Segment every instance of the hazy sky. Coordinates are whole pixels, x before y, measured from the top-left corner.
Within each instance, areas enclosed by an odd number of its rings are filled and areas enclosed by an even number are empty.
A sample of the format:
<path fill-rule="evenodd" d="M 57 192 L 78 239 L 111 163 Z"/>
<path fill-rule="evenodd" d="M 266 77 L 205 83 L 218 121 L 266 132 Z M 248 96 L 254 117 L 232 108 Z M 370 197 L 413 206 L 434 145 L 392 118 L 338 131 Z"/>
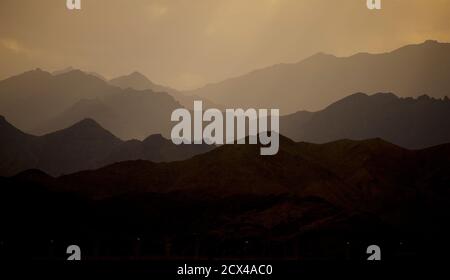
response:
<path fill-rule="evenodd" d="M 366 8 L 366 0 L 130 0 L 82 0 L 82 11 L 70 11 L 66 9 L 66 0 L 0 0 L 0 79 L 37 67 L 51 71 L 69 66 L 98 72 L 109 78 L 138 70 L 155 82 L 181 89 L 192 88 L 242 74 L 255 69 L 283 62 L 296 62 L 317 52 L 323 52 L 344 56 L 359 52 L 381 52 L 394 49 L 405 44 L 416 43 L 429 39 L 450 42 L 450 0 L 382 0 L 383 7 L 382 11 L 371 11 Z"/>

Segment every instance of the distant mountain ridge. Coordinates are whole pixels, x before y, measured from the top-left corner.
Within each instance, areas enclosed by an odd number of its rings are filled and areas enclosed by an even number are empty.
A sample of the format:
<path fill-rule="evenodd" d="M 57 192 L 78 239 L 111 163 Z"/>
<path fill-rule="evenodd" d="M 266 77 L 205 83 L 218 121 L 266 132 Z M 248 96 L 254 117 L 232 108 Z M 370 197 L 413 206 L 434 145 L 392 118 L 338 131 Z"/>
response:
<path fill-rule="evenodd" d="M 381 93 L 369 95 L 362 93 L 356 93 L 340 100 L 317 112 L 308 112 L 302 111 L 289 115 L 281 117 L 281 133 L 297 141 L 303 141 L 317 143 L 323 143 L 343 139 L 363 140 L 378 137 L 400 146 L 412 149 L 424 148 L 450 142 L 450 130 L 445 128 L 450 127 L 450 100 L 446 97 L 439 99 L 432 98 L 425 95 L 417 98 L 400 98 L 391 93 Z"/>
<path fill-rule="evenodd" d="M 202 100 L 205 108 L 222 108 L 222 106 L 214 103 L 203 97 L 196 96 L 186 95 L 179 91 L 169 87 L 163 86 L 156 84 L 151 81 L 144 75 L 139 72 L 135 71 L 128 75 L 120 76 L 110 80 L 109 83 L 113 85 L 117 86 L 123 89 L 129 88 L 139 90 L 147 90 L 149 89 L 155 92 L 163 92 L 167 93 L 171 95 L 184 107 L 189 109 L 193 109 L 193 102 L 196 100 Z"/>
<path fill-rule="evenodd" d="M 447 75 L 450 71 L 450 44 L 430 40 L 421 44 L 405 46 L 391 52 L 379 54 L 360 53 L 349 57 L 341 57 L 320 53 L 297 63 L 289 64 L 280 64 L 254 71 L 247 74 L 202 87 L 185 93 L 207 98 L 213 102 L 232 108 L 238 107 L 279 108 L 282 115 L 293 113 L 301 109 L 311 111 L 320 110 L 351 93 L 358 92 L 374 93 L 379 92 L 393 92 L 402 97 L 415 97 L 425 94 L 439 99 L 450 93 L 450 80 Z"/>
<path fill-rule="evenodd" d="M 92 118 L 114 134 L 123 139 L 143 139 L 151 134 L 160 133 L 167 137 L 170 135 L 171 122 L 170 117 L 173 110 L 182 107 L 172 96 L 163 92 L 154 92 L 149 89 L 145 90 L 136 90 L 131 88 L 123 89 L 112 85 L 90 74 L 69 68 L 54 75 L 40 69 L 31 71 L 0 81 L 0 114 L 5 116 L 15 126 L 29 133 L 41 135 L 62 129 L 86 118 Z"/>
<path fill-rule="evenodd" d="M 123 89 L 130 88 L 138 90 L 145 90 L 149 89 L 155 92 L 163 92 L 170 93 L 176 90 L 174 89 L 156 84 L 151 81 L 145 76 L 139 72 L 135 71 L 132 73 L 114 78 L 109 81 L 110 84 L 117 86 Z"/>
<path fill-rule="evenodd" d="M 129 88 L 116 93 L 105 96 L 101 98 L 87 99 L 82 99 L 75 103 L 60 114 L 44 123 L 32 132 L 40 135 L 54 131 L 71 125 L 85 118 L 90 118 L 95 120 L 115 135 L 124 140 L 136 139 L 141 140 L 151 134 L 162 134 L 166 137 L 169 137 L 172 124 L 170 117 L 174 109 L 183 108 L 173 97 L 165 93 L 153 92 L 149 90 L 139 91 Z"/>
<path fill-rule="evenodd" d="M 78 70 L 69 71 L 55 76 L 38 68 L 10 78 L 0 81 L 0 114 L 5 116 L 15 125 L 26 131 L 31 131 L 44 122 L 63 112 L 70 106 L 81 99 L 100 98 L 110 94 L 118 93 L 121 89 L 107 85 L 104 81 Z"/>
<path fill-rule="evenodd" d="M 51 72 L 51 74 L 55 76 L 67 73 L 72 71 L 79 70 L 71 66 L 69 66 L 69 67 Z M 104 81 L 108 80 L 104 77 L 105 76 L 98 74 L 100 73 L 89 71 L 90 72 L 82 71 L 85 72 L 87 74 L 91 75 L 95 77 Z"/>
<path fill-rule="evenodd" d="M 88 169 L 92 169 L 120 161 L 143 159 L 157 162 L 178 160 L 185 159 L 214 148 L 206 145 L 186 145 L 176 146 L 169 140 L 159 135 L 150 136 L 142 142 L 135 140 L 124 142 L 102 127 L 95 121 L 91 119 L 85 119 L 67 128 L 40 137 L 27 134 L 17 129 L 7 122 L 5 118 L 0 117 L 0 132 L 2 136 L 0 140 L 0 176 L 10 176 L 28 169 L 39 169 L 54 176 Z"/>

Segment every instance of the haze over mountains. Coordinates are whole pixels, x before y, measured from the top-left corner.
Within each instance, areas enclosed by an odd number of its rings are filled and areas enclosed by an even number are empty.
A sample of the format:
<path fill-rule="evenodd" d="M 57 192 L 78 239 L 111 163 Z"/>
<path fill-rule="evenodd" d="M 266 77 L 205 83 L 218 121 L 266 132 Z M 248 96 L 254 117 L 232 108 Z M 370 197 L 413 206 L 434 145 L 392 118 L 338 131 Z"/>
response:
<path fill-rule="evenodd" d="M 118 138 L 103 128 L 92 119 L 85 119 L 65 129 L 41 136 L 35 136 L 24 133 L 7 122 L 4 117 L 0 117 L 0 156 L 2 160 L 0 164 L 0 176 L 11 176 L 28 169 L 38 169 L 55 176 L 82 170 L 97 168 L 114 162 L 141 159 L 150 160 L 155 162 L 181 160 L 203 152 L 208 151 L 214 147 L 205 145 L 184 145 L 176 146 L 169 140 L 164 138 L 160 135 L 152 135 L 141 141 L 135 140 L 123 141 Z"/>
<path fill-rule="evenodd" d="M 296 141 L 303 141 L 317 143 L 323 143 L 343 139 L 361 140 L 379 137 L 400 146 L 412 149 L 423 148 L 450 142 L 450 100 L 446 97 L 442 99 L 432 98 L 426 95 L 416 98 L 400 98 L 391 93 L 380 93 L 369 96 L 363 93 L 357 93 L 344 98 L 317 112 L 302 111 L 289 115 L 281 117 L 281 124 L 280 129 L 281 133 Z"/>
<path fill-rule="evenodd" d="M 439 251 L 450 246 L 440 243 L 450 234 L 450 146 L 450 102 L 448 98 L 450 83 L 447 79 L 450 56 L 449 45 L 429 41 L 423 44 L 405 47 L 390 53 L 377 55 L 361 54 L 346 58 L 320 54 L 296 64 L 278 65 L 191 92 L 224 104 L 225 108 L 246 107 L 282 108 L 282 113 L 295 112 L 281 117 L 280 150 L 275 156 L 260 156 L 260 145 L 226 145 L 219 147 L 200 145 L 174 145 L 166 138 L 173 124 L 169 121 L 172 110 L 182 107 L 180 96 L 189 103 L 198 98 L 155 84 L 138 72 L 108 81 L 78 70 L 68 69 L 53 74 L 40 70 L 30 71 L 0 82 L 0 111 L 6 118 L 0 118 L 0 177 L 1 184 L 0 211 L 5 230 L 0 233 L 0 237 L 25 248 L 39 247 L 39 237 L 61 240 L 83 240 L 85 255 L 122 256 L 130 248 L 129 244 L 139 239 L 142 255 L 171 257 L 230 256 L 317 258 L 343 257 L 349 240 L 387 241 L 397 244 L 399 239 L 429 245 L 439 239 Z M 414 247 L 413 256 L 436 253 L 427 247 Z M 32 230 L 36 239 L 26 243 L 22 237 Z M 41 132 L 39 137 L 24 132 Z"/>
<path fill-rule="evenodd" d="M 207 98 L 217 96 L 225 106 L 217 105 L 204 99 L 204 108 L 245 108 L 249 107 L 281 108 L 282 115 L 290 111 L 296 111 L 281 118 L 281 133 L 292 139 L 320 143 L 346 138 L 351 139 L 363 139 L 379 137 L 406 148 L 421 148 L 449 142 L 448 121 L 449 112 L 448 99 L 439 100 L 450 93 L 450 81 L 447 76 L 450 59 L 450 44 L 428 41 L 422 44 L 406 46 L 390 53 L 373 55 L 361 53 L 347 58 L 338 58 L 330 55 L 318 54 L 296 64 L 280 64 L 191 92 Z M 51 73 L 37 69 L 0 81 L 0 112 L 16 127 L 28 133 L 42 135 L 66 128 L 86 118 L 93 119 L 111 133 L 124 140 L 134 139 L 143 140 L 149 135 L 161 134 L 168 139 L 173 123 L 169 120 L 173 110 L 182 107 L 191 108 L 194 100 L 200 99 L 197 95 L 190 96 L 167 87 L 155 84 L 142 74 L 136 72 L 107 81 L 98 74 L 85 72 L 69 68 Z M 393 92 L 393 94 L 379 94 L 368 96 L 354 92 Z M 398 98 L 393 96 L 423 96 L 416 100 L 409 98 Z M 326 107 L 313 113 L 305 108 Z"/>
<path fill-rule="evenodd" d="M 209 85 L 186 93 L 207 98 L 213 102 L 220 104 L 228 108 L 242 107 L 271 108 L 279 108 L 282 115 L 302 110 L 314 111 L 321 110 L 330 104 L 344 97 L 357 92 L 373 93 L 380 92 L 392 92 L 401 97 L 415 97 L 426 94 L 432 97 L 441 98 L 449 94 L 450 82 L 448 75 L 450 71 L 450 44 L 433 41 L 427 41 L 421 44 L 406 46 L 388 53 L 376 54 L 359 53 L 349 57 L 338 57 L 321 53 L 294 64 L 281 64 L 254 71 L 248 74 Z"/>

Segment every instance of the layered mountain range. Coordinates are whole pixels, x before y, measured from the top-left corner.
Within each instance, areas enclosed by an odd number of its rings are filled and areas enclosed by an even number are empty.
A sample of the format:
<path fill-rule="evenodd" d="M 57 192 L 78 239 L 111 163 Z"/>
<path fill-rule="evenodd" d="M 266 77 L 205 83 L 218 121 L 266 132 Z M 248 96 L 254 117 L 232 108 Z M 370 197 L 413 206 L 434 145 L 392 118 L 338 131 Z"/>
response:
<path fill-rule="evenodd" d="M 293 113 L 299 110 L 317 111 L 353 93 L 362 92 L 370 94 L 380 92 L 392 92 L 401 97 L 416 97 L 426 94 L 432 97 L 439 98 L 449 95 L 450 83 L 448 76 L 450 69 L 450 44 L 430 40 L 420 44 L 404 46 L 391 52 L 378 54 L 360 53 L 347 57 L 337 57 L 333 55 L 321 53 L 312 56 L 297 63 L 275 65 L 254 71 L 247 74 L 205 86 L 186 93 L 206 98 L 227 108 L 243 107 L 260 108 L 279 108 L 283 115 Z"/>
<path fill-rule="evenodd" d="M 3 224 L 0 239 L 9 241 L 0 251 L 7 258 L 25 250 L 42 259 L 50 235 L 53 246 L 64 248 L 75 240 L 82 244 L 85 257 L 122 256 L 180 258 L 222 257 L 283 258 L 348 258 L 354 249 L 358 257 L 366 257 L 365 250 L 370 243 L 382 245 L 384 258 L 399 256 L 437 256 L 448 249 L 450 190 L 450 111 L 448 70 L 450 59 L 450 45 L 427 40 L 424 44 L 406 46 L 386 54 L 359 54 L 346 58 L 319 54 L 298 63 L 277 65 L 187 93 L 156 84 L 138 72 L 108 80 L 99 74 L 69 68 L 51 73 L 38 69 L 0 81 L 0 149 L 0 211 Z M 280 149 L 275 156 L 260 156 L 260 145 L 226 145 L 218 147 L 203 145 L 174 145 L 167 138 L 171 128 L 170 115 L 175 108 L 188 107 L 199 97 L 206 107 L 231 108 L 248 107 L 281 108 Z"/>
<path fill-rule="evenodd" d="M 193 109 L 193 102 L 196 100 L 201 100 L 203 103 L 205 108 L 217 108 L 222 109 L 222 105 L 215 104 L 210 101 L 206 98 L 195 95 L 184 94 L 184 93 L 177 90 L 169 87 L 156 84 L 150 80 L 146 76 L 136 71 L 131 74 L 120 76 L 110 80 L 109 83 L 113 85 L 117 86 L 123 89 L 129 88 L 139 90 L 151 90 L 155 92 L 164 92 L 168 93 L 172 96 L 184 107 L 189 109 Z"/>
<path fill-rule="evenodd" d="M 149 136 L 142 141 L 136 140 L 122 141 L 111 133 L 103 128 L 95 121 L 91 119 L 85 119 L 65 129 L 41 136 L 36 136 L 24 133 L 8 123 L 4 117 L 0 117 L 0 160 L 0 176 L 11 176 L 27 169 L 38 169 L 55 176 L 82 170 L 97 168 L 115 162 L 140 159 L 150 160 L 156 162 L 181 160 L 203 152 L 208 151 L 214 147 L 205 145 L 175 145 L 169 140 L 159 134 Z"/>
<path fill-rule="evenodd" d="M 147 90 L 142 91 L 129 88 L 124 89 L 111 85 L 107 82 L 96 77 L 78 70 L 73 70 L 56 75 L 37 69 L 0 81 L 0 113 L 4 116 L 13 124 L 26 132 L 40 135 L 52 132 L 69 126 L 86 118 L 94 119 L 107 129 L 122 139 L 143 139 L 149 135 L 159 133 L 169 137 L 171 127 L 170 116 L 173 110 L 182 106 L 166 93 Z"/>
<path fill-rule="evenodd" d="M 234 145 L 224 146 L 183 161 L 167 163 L 156 163 L 142 160 L 117 163 L 95 170 L 79 172 L 55 178 L 34 170 L 24 172 L 12 178 L 2 178 L 1 214 L 14 211 L 16 219 L 4 218 L 5 230 L 0 235 L 9 237 L 10 231 L 26 233 L 33 229 L 34 236 L 54 236 L 55 240 L 71 240 L 75 235 L 84 245 L 86 256 L 110 256 L 134 255 L 138 256 L 193 257 L 203 256 L 268 258 L 272 257 L 295 258 L 349 258 L 349 244 L 383 244 L 386 259 L 407 253 L 411 257 L 430 256 L 449 245 L 441 242 L 449 232 L 448 217 L 449 213 L 450 149 L 448 144 L 422 150 L 409 151 L 379 139 L 360 141 L 342 140 L 326 144 L 296 143 L 280 135 L 280 151 L 276 156 L 268 157 L 260 156 L 258 145 Z M 19 236 L 17 246 L 27 246 Z M 40 239 L 36 237 L 31 245 L 36 247 Z M 54 209 L 65 208 L 64 212 L 54 213 Z M 356 255 L 364 257 L 365 247 Z M 415 242 L 428 246 L 408 246 Z M 403 245 L 399 245 L 398 240 L 403 240 Z M 137 245 L 140 251 L 133 251 Z"/>
<path fill-rule="evenodd" d="M 345 58 L 338 58 L 331 55 L 319 54 L 295 64 L 282 64 L 263 69 L 191 92 L 180 92 L 169 87 L 156 84 L 140 73 L 136 72 L 109 80 L 94 72 L 84 72 L 71 67 L 51 73 L 38 69 L 0 81 L 0 114 L 6 117 L 14 126 L 27 133 L 42 135 L 66 128 L 87 118 L 94 120 L 111 133 L 124 140 L 138 139 L 143 141 L 148 135 L 161 134 L 168 139 L 173 124 L 170 120 L 171 111 L 179 107 L 191 108 L 195 99 L 203 100 L 203 107 L 230 108 L 264 107 L 281 109 L 281 133 L 295 140 L 322 143 L 342 139 L 364 139 L 378 137 L 406 148 L 417 149 L 450 142 L 448 126 L 449 102 L 447 97 L 450 87 L 447 77 L 450 54 L 449 44 L 428 41 L 421 44 L 406 46 L 386 54 L 358 54 Z M 381 94 L 376 92 L 393 92 Z M 324 108 L 319 110 L 305 109 Z"/>

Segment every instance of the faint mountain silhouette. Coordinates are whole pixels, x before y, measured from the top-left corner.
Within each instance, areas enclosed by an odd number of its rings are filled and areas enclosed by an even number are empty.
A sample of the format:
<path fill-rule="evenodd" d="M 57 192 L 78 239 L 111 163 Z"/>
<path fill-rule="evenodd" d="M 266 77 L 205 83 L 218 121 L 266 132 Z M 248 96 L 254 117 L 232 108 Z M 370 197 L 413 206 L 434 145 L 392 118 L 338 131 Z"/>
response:
<path fill-rule="evenodd" d="M 405 46 L 389 53 L 377 54 L 360 53 L 349 57 L 342 58 L 331 55 L 320 53 L 295 64 L 280 64 L 254 71 L 248 74 L 209 85 L 186 93 L 200 96 L 230 108 L 240 107 L 275 108 L 281 109 L 281 114 L 288 114 L 303 109 L 311 111 L 317 111 L 353 92 L 365 92 L 369 93 L 384 92 L 394 92 L 400 96 L 408 96 L 415 97 L 425 94 L 438 98 L 444 97 L 450 90 L 450 80 L 447 75 L 450 71 L 450 44 L 433 41 L 427 41 L 421 44 Z"/>
<path fill-rule="evenodd" d="M 332 104 L 323 110 L 314 113 L 301 111 L 281 118 L 281 133 L 297 141 L 303 141 L 321 143 L 342 139 L 351 139 L 360 140 L 378 137 L 406 148 L 422 148 L 450 142 L 450 130 L 443 128 L 450 127 L 450 102 L 449 98 L 439 99 L 431 98 L 425 95 L 418 98 L 400 98 L 390 93 L 380 93 L 369 96 L 362 93 L 358 93 L 349 96 Z"/>
<path fill-rule="evenodd" d="M 149 89 L 155 92 L 163 92 L 170 93 L 175 90 L 171 88 L 163 86 L 156 84 L 151 81 L 145 76 L 139 72 L 135 71 L 128 75 L 120 76 L 110 80 L 109 83 L 124 89 L 130 88 L 138 90 L 147 90 Z"/>
<path fill-rule="evenodd" d="M 156 93 L 149 90 L 139 91 L 129 88 L 115 93 L 110 94 L 101 98 L 81 100 L 70 107 L 64 112 L 43 124 L 35 133 L 40 135 L 66 127 L 85 118 L 91 118 L 97 121 L 104 127 L 115 135 L 122 139 L 143 139 L 149 135 L 154 134 L 162 134 L 168 138 L 170 135 L 170 131 L 173 125 L 171 121 L 171 115 L 173 110 L 183 107 L 169 95 L 165 93 Z"/>
<path fill-rule="evenodd" d="M 193 102 L 196 100 L 202 100 L 205 108 L 222 108 L 222 106 L 215 104 L 204 98 L 197 96 L 186 95 L 177 90 L 173 89 L 169 87 L 163 86 L 156 84 L 151 81 L 145 76 L 136 71 L 128 75 L 118 77 L 110 80 L 110 84 L 117 86 L 123 89 L 131 88 L 138 90 L 145 90 L 149 89 L 155 92 L 164 92 L 168 93 L 174 97 L 182 106 L 189 109 L 193 109 Z"/>
<path fill-rule="evenodd" d="M 13 124 L 26 132 L 41 135 L 67 127 L 86 118 L 94 119 L 107 129 L 119 137 L 125 139 L 143 139 L 151 134 L 160 133 L 168 137 L 171 128 L 170 115 L 173 110 L 182 106 L 166 93 L 156 93 L 150 90 L 140 91 L 129 88 L 123 89 L 113 86 L 102 80 L 79 70 L 69 70 L 53 75 L 39 69 L 31 71 L 0 81 L 0 112 Z"/>
<path fill-rule="evenodd" d="M 108 85 L 103 81 L 93 76 L 78 70 L 69 71 L 55 76 L 40 69 L 36 69 L 7 79 L 0 82 L 0 114 L 4 115 L 11 123 L 27 132 L 32 131 L 43 123 L 63 112 L 68 108 L 81 99 L 100 98 L 110 94 L 119 93 L 121 89 Z"/>
<path fill-rule="evenodd" d="M 52 72 L 51 74 L 55 76 L 67 73 L 79 69 L 76 69 L 71 66 L 70 66 L 63 69 L 57 70 Z M 89 72 L 83 71 L 86 73 L 100 79 L 104 81 L 106 81 L 106 78 L 102 75 L 96 72 Z"/>

